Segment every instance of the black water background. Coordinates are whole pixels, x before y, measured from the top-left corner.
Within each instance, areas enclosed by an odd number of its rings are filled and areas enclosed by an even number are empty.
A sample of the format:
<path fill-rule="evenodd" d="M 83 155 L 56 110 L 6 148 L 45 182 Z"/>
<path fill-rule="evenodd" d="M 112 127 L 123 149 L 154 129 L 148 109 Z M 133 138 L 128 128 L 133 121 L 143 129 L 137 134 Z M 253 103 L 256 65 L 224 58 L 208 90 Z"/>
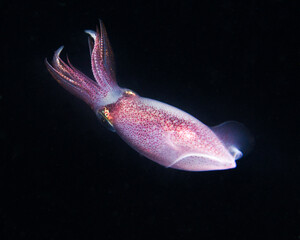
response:
<path fill-rule="evenodd" d="M 299 188 L 298 183 L 299 151 L 299 100 L 296 82 L 299 78 L 299 39 L 295 38 L 299 28 L 296 1 L 222 1 L 216 4 L 209 1 L 167 1 L 130 2 L 124 1 L 77 1 L 19 2 L 7 1 L 1 3 L 1 46 L 3 74 L 0 83 L 1 126 L 0 130 L 1 148 L 0 174 L 1 178 L 0 233 L 1 239 L 215 239 L 273 239 L 299 239 Z M 94 114 L 87 106 L 60 87 L 47 72 L 43 62 L 45 57 L 51 58 L 54 51 L 63 44 L 71 60 L 80 70 L 91 76 L 87 39 L 84 29 L 95 29 L 98 18 L 102 18 L 106 26 L 115 54 L 118 78 L 120 85 L 134 90 L 141 95 L 166 102 L 190 113 L 210 126 L 233 119 L 244 123 L 255 136 L 256 144 L 251 154 L 239 161 L 235 170 L 195 173 L 166 169 L 144 158 L 129 147 L 116 135 L 101 127 Z"/>

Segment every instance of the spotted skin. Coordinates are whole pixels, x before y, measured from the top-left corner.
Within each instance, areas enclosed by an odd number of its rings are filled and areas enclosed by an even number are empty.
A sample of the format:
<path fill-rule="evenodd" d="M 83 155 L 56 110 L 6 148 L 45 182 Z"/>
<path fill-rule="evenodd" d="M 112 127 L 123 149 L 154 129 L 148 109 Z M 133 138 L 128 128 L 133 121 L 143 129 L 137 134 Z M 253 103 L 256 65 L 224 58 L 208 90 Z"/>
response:
<path fill-rule="evenodd" d="M 244 134 L 230 133 L 236 124 L 231 122 L 214 128 L 214 131 L 192 116 L 185 112 L 167 104 L 154 100 L 141 97 L 131 90 L 119 87 L 115 78 L 113 56 L 105 28 L 101 20 L 100 22 L 100 29 L 95 32 L 90 30 L 85 31 L 90 35 L 89 44 L 91 55 L 91 66 L 95 81 L 87 77 L 73 66 L 70 62 L 66 63 L 60 58 L 62 47 L 55 52 L 52 63 L 45 61 L 48 70 L 61 86 L 87 103 L 101 120 L 102 122 L 106 122 L 110 129 L 114 131 L 126 142 L 137 151 L 148 158 L 166 167 L 190 171 L 200 171 L 217 170 L 234 168 L 236 165 L 235 161 L 242 156 L 239 146 L 239 142 L 244 142 Z"/>
<path fill-rule="evenodd" d="M 148 158 L 164 166 L 168 167 L 179 168 L 185 170 L 192 170 L 199 171 L 199 162 L 194 161 L 196 154 L 200 159 L 200 156 L 207 156 L 202 158 L 203 162 L 206 158 L 207 166 L 205 166 L 208 170 L 213 161 L 215 166 L 217 160 L 227 162 L 228 167 L 234 167 L 235 165 L 233 157 L 214 133 L 206 126 L 198 120 L 190 115 L 178 109 L 166 104 L 150 99 L 144 98 L 137 96 L 123 96 L 114 104 L 108 107 L 110 113 L 111 121 L 116 131 L 124 141 L 128 142 L 134 149 Z M 209 156 L 213 156 L 211 160 L 209 160 Z M 220 162 L 220 167 L 223 165 Z"/>

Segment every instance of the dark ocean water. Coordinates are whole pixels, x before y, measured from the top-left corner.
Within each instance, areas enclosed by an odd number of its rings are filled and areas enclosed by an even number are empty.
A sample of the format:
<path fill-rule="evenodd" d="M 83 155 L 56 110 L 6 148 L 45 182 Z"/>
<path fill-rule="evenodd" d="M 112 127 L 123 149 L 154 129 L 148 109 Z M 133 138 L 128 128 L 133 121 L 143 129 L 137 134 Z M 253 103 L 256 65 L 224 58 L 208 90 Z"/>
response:
<path fill-rule="evenodd" d="M 190 1 L 142 1 L 134 3 L 127 1 L 61 1 L 37 3 L 8 1 L 1 3 L 2 66 L 4 71 L 0 83 L 1 138 L 0 183 L 1 196 L 0 213 L 0 239 L 299 239 L 299 131 L 299 100 L 296 82 L 299 78 L 299 39 L 295 36 L 299 29 L 299 12 L 294 1 L 222 1 L 218 3 Z M 59 86 L 48 73 L 44 64 L 44 58 L 51 59 L 54 51 L 62 45 L 66 46 L 62 56 L 68 55 L 72 63 L 83 72 L 92 77 L 85 29 L 95 29 L 100 17 L 104 22 L 115 54 L 118 81 L 120 86 L 132 89 L 141 95 L 168 103 L 190 113 L 206 124 L 212 126 L 228 120 L 235 120 L 244 123 L 254 135 L 256 143 L 251 153 L 237 162 L 237 168 L 231 170 L 207 172 L 187 172 L 164 168 L 140 155 L 132 149 L 115 134 L 102 127 L 89 107 Z"/>

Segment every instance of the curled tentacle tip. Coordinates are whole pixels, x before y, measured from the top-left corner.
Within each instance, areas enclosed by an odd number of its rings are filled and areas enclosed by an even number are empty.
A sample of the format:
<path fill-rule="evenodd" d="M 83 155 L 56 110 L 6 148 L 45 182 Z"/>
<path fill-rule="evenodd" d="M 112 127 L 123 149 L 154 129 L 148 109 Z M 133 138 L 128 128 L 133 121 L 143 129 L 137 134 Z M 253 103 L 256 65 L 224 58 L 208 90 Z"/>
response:
<path fill-rule="evenodd" d="M 62 46 L 58 48 L 55 52 L 55 56 L 58 57 L 59 57 L 60 54 L 64 47 L 65 46 Z"/>
<path fill-rule="evenodd" d="M 92 30 L 85 30 L 85 33 L 89 34 L 95 41 L 96 38 L 96 32 Z"/>
<path fill-rule="evenodd" d="M 46 65 L 46 66 L 50 65 L 47 58 L 46 59 L 45 57 L 44 62 Z"/>

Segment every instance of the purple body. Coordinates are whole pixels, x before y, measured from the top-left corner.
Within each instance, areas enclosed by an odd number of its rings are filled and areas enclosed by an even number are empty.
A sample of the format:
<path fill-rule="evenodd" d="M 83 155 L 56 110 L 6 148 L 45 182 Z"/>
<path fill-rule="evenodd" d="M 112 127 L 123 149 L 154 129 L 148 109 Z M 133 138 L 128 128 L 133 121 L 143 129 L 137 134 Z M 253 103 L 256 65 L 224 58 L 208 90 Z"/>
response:
<path fill-rule="evenodd" d="M 133 91 L 119 87 L 115 79 L 113 60 L 113 55 L 104 25 L 100 20 L 100 32 L 86 31 L 90 36 L 89 41 L 91 53 L 91 63 L 94 76 L 96 81 L 90 79 L 70 64 L 69 59 L 67 64 L 61 60 L 60 55 L 62 47 L 56 51 L 51 65 L 46 61 L 47 68 L 54 78 L 67 90 L 87 103 L 95 112 L 97 116 L 119 134 L 121 138 L 137 151 L 148 158 L 164 166 L 189 171 L 202 171 L 228 169 L 236 167 L 235 161 L 243 155 L 242 151 L 249 147 L 250 136 L 242 124 L 235 122 L 227 122 L 213 128 L 208 127 L 192 116 L 185 112 L 167 104 L 154 100 L 141 97 Z"/>

